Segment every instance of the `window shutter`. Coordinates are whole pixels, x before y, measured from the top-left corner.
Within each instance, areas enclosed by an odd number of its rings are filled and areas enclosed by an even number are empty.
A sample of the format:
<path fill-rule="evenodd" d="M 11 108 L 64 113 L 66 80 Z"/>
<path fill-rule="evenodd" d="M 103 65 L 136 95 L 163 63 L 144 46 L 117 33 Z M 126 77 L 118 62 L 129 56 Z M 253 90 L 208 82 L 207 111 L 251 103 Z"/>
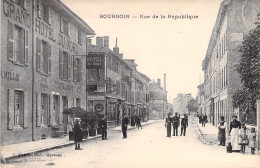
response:
<path fill-rule="evenodd" d="M 49 55 L 48 64 L 48 72 L 50 76 L 51 74 L 51 64 L 52 66 L 51 61 L 51 55 L 52 57 L 51 52 L 51 46 L 52 45 L 48 44 L 48 57 Z"/>
<path fill-rule="evenodd" d="M 60 16 L 60 32 L 63 33 L 64 31 L 64 25 L 63 18 L 64 17 Z"/>
<path fill-rule="evenodd" d="M 41 124 L 41 94 L 40 93 L 36 93 L 36 126 L 40 126 Z"/>
<path fill-rule="evenodd" d="M 72 58 L 70 54 L 68 54 L 68 78 L 70 81 L 71 73 L 71 65 L 72 63 L 71 64 L 72 60 L 71 58 Z"/>
<path fill-rule="evenodd" d="M 40 18 L 42 18 L 42 7 L 40 1 L 41 0 L 37 0 L 37 16 Z"/>
<path fill-rule="evenodd" d="M 25 65 L 28 66 L 28 31 L 26 30 L 24 30 L 24 40 L 25 40 L 24 44 L 25 46 L 24 51 L 24 55 Z"/>
<path fill-rule="evenodd" d="M 10 89 L 8 89 L 8 94 L 7 92 L 8 98 L 8 114 L 7 119 L 8 117 L 8 128 L 9 130 L 13 129 L 14 125 L 14 91 Z"/>
<path fill-rule="evenodd" d="M 81 83 L 82 82 L 83 74 L 82 60 L 80 60 L 79 71 L 80 75 L 79 73 L 79 82 Z"/>
<path fill-rule="evenodd" d="M 76 74 L 77 70 L 77 59 L 74 55 L 73 58 L 73 81 L 77 81 L 76 78 L 77 80 L 76 76 L 77 72 Z"/>
<path fill-rule="evenodd" d="M 59 77 L 62 78 L 63 78 L 63 55 L 62 50 L 59 50 Z"/>
<path fill-rule="evenodd" d="M 41 54 L 42 56 L 41 52 L 42 54 L 41 50 L 42 46 L 41 47 L 42 43 L 42 42 L 37 36 L 36 41 L 36 48 L 37 46 L 36 51 L 36 69 L 37 71 L 41 71 Z"/>
<path fill-rule="evenodd" d="M 23 8 L 26 10 L 29 8 L 27 7 L 28 5 L 28 0 L 23 0 Z"/>
<path fill-rule="evenodd" d="M 67 23 L 68 31 L 68 37 L 70 37 L 71 29 L 71 25 L 68 21 Z"/>
<path fill-rule="evenodd" d="M 52 14 L 50 6 L 48 6 L 48 22 L 51 26 L 52 20 Z"/>
<path fill-rule="evenodd" d="M 76 107 L 77 103 L 76 105 L 76 98 L 73 98 L 73 107 Z"/>
<path fill-rule="evenodd" d="M 8 21 L 8 34 L 7 49 L 7 54 L 8 60 L 14 61 L 14 24 L 12 22 Z"/>
<path fill-rule="evenodd" d="M 23 99 L 23 108 L 24 114 L 23 121 L 24 119 L 23 126 L 24 128 L 28 128 L 29 123 L 28 114 L 29 116 L 28 112 L 29 114 L 28 107 L 29 107 L 28 104 L 30 102 L 28 94 L 28 92 L 24 92 Z"/>
<path fill-rule="evenodd" d="M 60 98 L 59 103 L 60 107 L 59 110 L 60 108 L 59 117 L 59 124 L 62 124 L 62 119 L 63 111 L 63 107 L 62 96 L 59 96 L 59 100 Z"/>
<path fill-rule="evenodd" d="M 48 106 L 47 119 L 47 125 L 51 125 L 52 112 L 51 105 L 51 95 L 48 95 Z"/>

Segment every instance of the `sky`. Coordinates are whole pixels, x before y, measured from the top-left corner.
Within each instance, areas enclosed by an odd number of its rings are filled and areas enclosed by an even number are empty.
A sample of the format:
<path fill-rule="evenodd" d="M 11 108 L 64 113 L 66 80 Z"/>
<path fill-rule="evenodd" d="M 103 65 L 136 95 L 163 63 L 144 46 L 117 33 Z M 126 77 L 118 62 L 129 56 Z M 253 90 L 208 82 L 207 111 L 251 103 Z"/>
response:
<path fill-rule="evenodd" d="M 134 59 L 138 65 L 137 70 L 146 75 L 152 80 L 161 79 L 163 86 L 163 75 L 166 74 L 166 88 L 168 92 L 168 102 L 177 97 L 178 93 L 191 93 L 195 99 L 198 91 L 197 86 L 203 82 L 202 62 L 205 57 L 211 33 L 215 23 L 220 5 L 223 0 L 131 0 L 63 0 L 61 1 L 86 22 L 95 32 L 96 36 L 92 39 L 92 44 L 95 44 L 95 38 L 97 36 L 109 36 L 109 49 L 115 48 L 115 41 L 118 37 L 118 46 L 125 59 Z M 111 18 L 101 18 L 100 15 L 107 15 L 114 14 L 129 15 L 129 19 Z M 197 16 L 197 18 L 188 19 L 184 19 L 169 17 L 169 15 L 180 16 Z M 150 18 L 142 18 L 142 16 L 150 16 Z M 159 18 L 152 18 L 153 14 Z M 161 18 L 162 14 L 166 18 Z"/>

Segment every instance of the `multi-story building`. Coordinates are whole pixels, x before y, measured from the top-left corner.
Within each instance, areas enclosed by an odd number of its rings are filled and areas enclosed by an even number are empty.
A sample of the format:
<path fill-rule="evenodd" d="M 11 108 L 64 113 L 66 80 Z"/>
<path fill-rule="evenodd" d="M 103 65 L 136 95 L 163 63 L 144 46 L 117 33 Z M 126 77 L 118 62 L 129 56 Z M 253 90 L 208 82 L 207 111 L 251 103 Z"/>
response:
<path fill-rule="evenodd" d="M 86 96 L 85 92 L 86 88 L 84 84 L 86 80 L 85 71 L 86 61 L 84 55 L 86 55 L 86 40 L 87 35 L 95 35 L 94 31 L 80 18 L 59 0 L 5 0 L 1 2 L 1 10 L 1 145 L 17 143 L 51 137 L 55 128 L 66 132 L 69 130 L 70 122 L 69 118 L 62 113 L 63 109 L 68 107 L 75 106 L 86 108 Z"/>
<path fill-rule="evenodd" d="M 113 49 L 113 51 L 109 49 L 109 39 L 108 35 L 103 37 L 96 37 L 96 45 L 90 45 L 90 51 L 88 56 L 95 55 L 101 55 L 104 62 L 103 67 L 99 69 L 88 69 L 87 75 L 88 75 L 87 85 L 88 89 L 87 93 L 88 105 L 88 111 L 92 111 L 101 114 L 105 114 L 107 117 L 107 121 L 109 125 L 119 125 L 122 118 L 122 114 L 130 114 L 131 108 L 131 75 L 132 69 L 123 58 L 123 54 L 119 53 L 119 47 L 115 46 Z"/>
<path fill-rule="evenodd" d="M 161 80 L 159 79 L 157 79 L 157 83 L 154 81 L 150 82 L 149 85 L 149 102 L 151 113 L 150 118 L 153 119 L 163 119 L 166 117 L 167 117 L 167 97 L 167 91 L 163 88 L 161 86 Z"/>
<path fill-rule="evenodd" d="M 133 107 L 134 107 L 132 111 L 131 116 L 139 116 L 143 121 L 147 121 L 145 120 L 149 119 L 149 93 L 148 88 L 150 80 L 147 76 L 137 71 L 137 67 L 138 65 L 136 64 L 134 59 L 125 59 L 126 62 L 131 66 L 132 70 L 131 76 L 132 84 L 131 90 L 132 94 L 132 101 Z"/>
<path fill-rule="evenodd" d="M 178 98 L 173 99 L 173 110 L 174 114 L 176 112 L 181 115 L 188 114 L 189 112 L 187 108 L 187 107 L 189 100 L 193 99 L 192 98 L 190 93 L 188 94 L 183 93 L 179 93 L 177 97 Z"/>
<path fill-rule="evenodd" d="M 241 87 L 241 82 L 238 73 L 234 70 L 240 59 L 239 54 L 238 47 L 241 43 L 244 35 L 246 35 L 249 31 L 255 27 L 254 23 L 256 19 L 258 13 L 260 9 L 260 1 L 256 0 L 247 1 L 241 0 L 224 0 L 221 4 L 214 28 L 213 28 L 207 51 L 205 58 L 203 62 L 204 79 L 205 99 L 205 111 L 208 115 L 209 121 L 215 125 L 219 122 L 219 117 L 223 115 L 228 123 L 230 123 L 231 117 L 234 111 L 232 105 L 232 97 L 236 90 Z"/>

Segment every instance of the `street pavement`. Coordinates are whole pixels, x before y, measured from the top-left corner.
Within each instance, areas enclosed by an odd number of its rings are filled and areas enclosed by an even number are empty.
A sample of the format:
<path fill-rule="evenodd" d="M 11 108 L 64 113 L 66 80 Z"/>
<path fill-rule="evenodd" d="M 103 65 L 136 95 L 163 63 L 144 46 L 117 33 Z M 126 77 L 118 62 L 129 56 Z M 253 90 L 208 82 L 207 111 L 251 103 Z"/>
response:
<path fill-rule="evenodd" d="M 248 154 L 244 155 L 239 153 L 226 153 L 226 148 L 221 146 L 202 143 L 199 137 L 199 132 L 194 120 L 190 119 L 186 136 L 171 137 L 171 138 L 166 137 L 166 129 L 163 121 L 148 125 L 140 129 L 133 129 L 128 132 L 128 138 L 123 140 L 121 131 L 109 130 L 108 135 L 108 140 L 95 139 L 82 143 L 83 150 L 74 150 L 74 146 L 70 146 L 45 152 L 39 153 L 38 154 L 11 160 L 9 163 L 15 167 L 38 168 L 47 167 L 70 168 L 74 167 L 107 168 L 132 168 L 147 167 L 152 168 L 195 167 L 219 167 L 236 167 L 240 168 L 251 167 L 259 167 L 260 160 L 259 155 L 252 155 Z"/>

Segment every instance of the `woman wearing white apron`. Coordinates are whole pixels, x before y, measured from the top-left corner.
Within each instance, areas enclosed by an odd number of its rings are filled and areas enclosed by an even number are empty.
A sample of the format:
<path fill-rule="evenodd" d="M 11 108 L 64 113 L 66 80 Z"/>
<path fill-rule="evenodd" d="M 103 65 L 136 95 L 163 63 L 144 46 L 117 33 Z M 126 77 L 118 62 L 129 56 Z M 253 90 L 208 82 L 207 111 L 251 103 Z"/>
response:
<path fill-rule="evenodd" d="M 237 116 L 233 115 L 233 120 L 230 124 L 230 129 L 229 134 L 231 135 L 231 139 L 232 151 L 238 151 L 238 152 L 240 151 L 239 140 L 239 129 L 241 129 L 241 124 L 238 120 L 237 122 Z"/>

